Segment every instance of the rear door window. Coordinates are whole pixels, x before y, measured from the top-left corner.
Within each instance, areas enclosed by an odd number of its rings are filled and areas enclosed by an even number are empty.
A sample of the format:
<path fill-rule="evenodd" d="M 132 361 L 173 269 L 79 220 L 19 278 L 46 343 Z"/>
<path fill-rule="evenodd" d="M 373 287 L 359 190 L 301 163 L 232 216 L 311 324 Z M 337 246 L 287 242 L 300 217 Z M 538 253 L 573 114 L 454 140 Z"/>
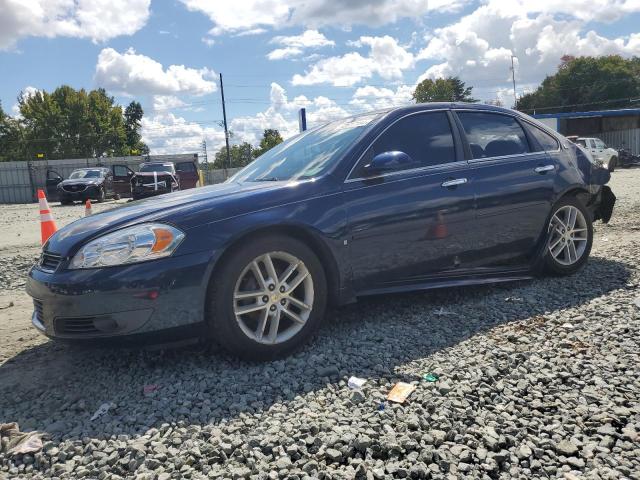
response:
<path fill-rule="evenodd" d="M 522 154 L 530 152 L 529 145 L 523 129 L 514 117 L 500 114 L 483 112 L 458 112 L 457 114 L 462 124 L 474 159 L 497 157 Z"/>

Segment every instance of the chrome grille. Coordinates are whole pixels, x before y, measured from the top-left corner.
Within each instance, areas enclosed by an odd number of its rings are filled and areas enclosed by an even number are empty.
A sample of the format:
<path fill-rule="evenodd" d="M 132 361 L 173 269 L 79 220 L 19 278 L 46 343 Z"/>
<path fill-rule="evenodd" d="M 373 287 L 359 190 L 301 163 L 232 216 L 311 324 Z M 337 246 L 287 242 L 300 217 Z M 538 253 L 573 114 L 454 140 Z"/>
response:
<path fill-rule="evenodd" d="M 77 192 L 84 191 L 87 187 L 86 185 L 78 184 L 73 184 L 71 185 L 63 185 L 63 189 L 68 192 Z"/>
<path fill-rule="evenodd" d="M 44 271 L 53 272 L 56 270 L 62 261 L 62 256 L 54 253 L 44 251 L 41 255 L 38 264 L 39 268 Z"/>

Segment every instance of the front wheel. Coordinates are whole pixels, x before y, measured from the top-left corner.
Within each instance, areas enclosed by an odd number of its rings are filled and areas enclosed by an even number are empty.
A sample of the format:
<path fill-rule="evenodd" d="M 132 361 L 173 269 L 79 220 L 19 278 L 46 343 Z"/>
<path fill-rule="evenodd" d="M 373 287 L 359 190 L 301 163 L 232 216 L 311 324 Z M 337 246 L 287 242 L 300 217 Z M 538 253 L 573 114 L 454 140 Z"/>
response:
<path fill-rule="evenodd" d="M 617 165 L 617 157 L 613 157 L 609 160 L 608 164 L 608 168 L 609 172 L 614 172 Z"/>
<path fill-rule="evenodd" d="M 579 200 L 573 197 L 568 197 L 563 199 L 555 205 L 548 227 L 548 241 L 545 256 L 545 265 L 548 272 L 559 275 L 569 275 L 574 273 L 584 266 L 588 259 L 592 245 L 593 237 L 593 228 L 591 218 L 589 213 Z"/>
<path fill-rule="evenodd" d="M 208 298 L 207 315 L 212 337 L 224 348 L 233 354 L 248 360 L 268 360 L 284 356 L 305 343 L 318 328 L 323 318 L 327 300 L 326 277 L 320 261 L 311 249 L 296 239 L 278 235 L 273 235 L 242 244 L 224 261 L 211 280 Z"/>

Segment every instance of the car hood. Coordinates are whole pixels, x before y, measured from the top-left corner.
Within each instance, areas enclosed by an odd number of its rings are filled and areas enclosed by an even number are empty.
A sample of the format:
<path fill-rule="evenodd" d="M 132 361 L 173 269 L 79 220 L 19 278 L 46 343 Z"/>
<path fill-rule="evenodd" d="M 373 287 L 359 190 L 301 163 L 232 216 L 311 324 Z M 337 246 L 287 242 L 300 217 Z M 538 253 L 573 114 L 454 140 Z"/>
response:
<path fill-rule="evenodd" d="M 138 223 L 155 221 L 169 223 L 185 230 L 207 223 L 275 205 L 294 201 L 304 195 L 301 191 L 315 187 L 306 182 L 266 182 L 224 183 L 157 196 L 131 203 L 77 220 L 61 229 L 52 236 L 45 247 L 46 250 L 62 255 L 74 254 L 80 245 L 93 238 L 114 230 Z"/>

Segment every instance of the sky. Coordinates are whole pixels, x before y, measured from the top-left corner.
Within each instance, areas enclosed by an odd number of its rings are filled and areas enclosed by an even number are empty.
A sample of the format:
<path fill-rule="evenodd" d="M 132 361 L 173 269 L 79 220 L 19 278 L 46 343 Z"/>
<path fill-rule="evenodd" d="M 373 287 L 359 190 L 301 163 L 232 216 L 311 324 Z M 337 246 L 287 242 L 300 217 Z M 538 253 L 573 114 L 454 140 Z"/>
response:
<path fill-rule="evenodd" d="M 264 128 L 277 128 L 285 138 L 298 133 L 298 109 L 306 107 L 309 127 L 353 114 L 410 103 L 414 86 L 423 79 L 458 75 L 481 101 L 499 100 L 509 108 L 513 103 L 512 54 L 514 58 L 517 95 L 533 90 L 546 76 L 554 73 L 563 55 L 640 55 L 640 0 L 233 0 L 0 0 L 0 102 L 7 113 L 17 116 L 17 96 L 41 90 L 51 91 L 64 83 L 78 89 L 104 88 L 123 106 L 136 99 L 144 106 L 143 139 L 154 153 L 199 153 L 204 139 L 210 155 L 224 144 L 219 78 L 222 72 L 228 120 L 233 142 L 258 143 Z"/>

